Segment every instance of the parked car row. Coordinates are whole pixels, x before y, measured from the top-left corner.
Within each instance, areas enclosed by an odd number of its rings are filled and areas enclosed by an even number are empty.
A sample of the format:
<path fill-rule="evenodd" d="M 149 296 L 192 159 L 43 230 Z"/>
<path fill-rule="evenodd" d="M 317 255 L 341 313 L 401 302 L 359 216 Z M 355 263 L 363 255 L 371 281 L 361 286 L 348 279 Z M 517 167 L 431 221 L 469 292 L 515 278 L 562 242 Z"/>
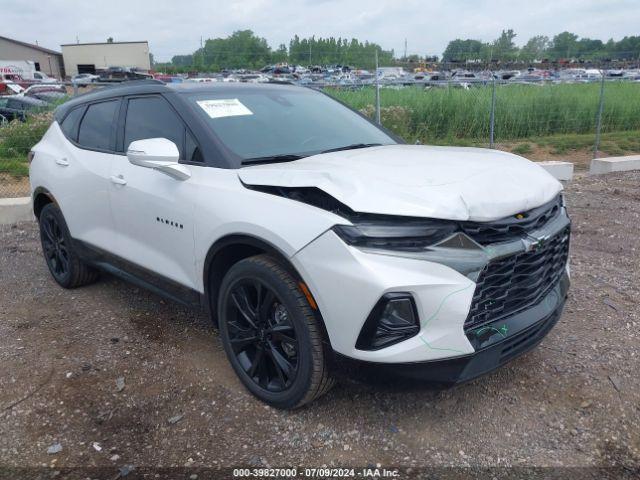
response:
<path fill-rule="evenodd" d="M 398 87 L 415 85 L 422 86 L 454 86 L 466 88 L 476 85 L 484 85 L 490 82 L 537 84 L 558 82 L 569 83 L 585 83 L 603 80 L 603 76 L 608 80 L 640 81 L 640 69 L 614 70 L 584 69 L 541 70 L 532 68 L 523 70 L 473 71 L 460 69 L 447 71 L 436 71 L 419 68 L 410 72 L 400 67 L 382 67 L 372 71 L 344 65 L 316 66 L 303 67 L 279 64 L 266 66 L 259 71 L 252 71 L 244 69 L 224 70 L 219 73 L 200 72 L 188 75 L 173 75 L 157 74 L 153 76 L 168 83 L 195 82 L 225 82 L 258 83 L 278 81 L 285 81 L 300 85 L 320 88 L 333 86 L 348 87 L 357 87 L 371 85 L 377 81 L 384 86 Z"/>

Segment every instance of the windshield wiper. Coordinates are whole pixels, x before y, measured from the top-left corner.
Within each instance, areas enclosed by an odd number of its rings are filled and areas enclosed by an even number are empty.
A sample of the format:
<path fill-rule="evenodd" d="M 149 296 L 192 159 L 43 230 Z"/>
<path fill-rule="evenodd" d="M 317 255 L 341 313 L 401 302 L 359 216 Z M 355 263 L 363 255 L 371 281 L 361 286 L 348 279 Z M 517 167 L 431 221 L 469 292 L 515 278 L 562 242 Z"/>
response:
<path fill-rule="evenodd" d="M 249 165 L 262 164 L 273 163 L 288 162 L 298 160 L 305 157 L 305 155 L 289 154 L 281 154 L 277 155 L 251 158 L 241 161 L 241 165 Z"/>
<path fill-rule="evenodd" d="M 379 143 L 355 143 L 357 144 L 352 144 L 350 145 L 323 150 L 321 153 L 327 153 L 348 150 L 366 148 L 376 146 L 381 146 L 381 144 Z"/>

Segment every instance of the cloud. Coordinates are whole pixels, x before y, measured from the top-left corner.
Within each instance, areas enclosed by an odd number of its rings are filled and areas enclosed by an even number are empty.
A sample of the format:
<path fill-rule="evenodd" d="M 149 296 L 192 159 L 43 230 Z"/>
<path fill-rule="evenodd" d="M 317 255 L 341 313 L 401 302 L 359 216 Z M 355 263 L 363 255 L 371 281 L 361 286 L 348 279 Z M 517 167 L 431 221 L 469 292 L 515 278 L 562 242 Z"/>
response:
<path fill-rule="evenodd" d="M 148 40 L 156 60 L 167 61 L 174 55 L 190 53 L 199 47 L 200 39 L 225 36 L 239 29 L 250 29 L 267 40 L 272 47 L 288 42 L 292 35 L 355 38 L 375 42 L 398 53 L 403 53 L 405 37 L 408 44 L 408 53 L 441 54 L 449 40 L 456 38 L 475 38 L 486 41 L 496 38 L 502 29 L 511 28 L 518 34 L 516 42 L 522 44 L 533 35 L 542 34 L 551 36 L 567 29 L 579 35 L 604 40 L 637 34 L 640 15 L 636 0 L 540 0 L 536 1 L 506 0 L 403 0 L 182 0 L 178 2 L 166 0 L 111 0 L 107 2 L 81 2 L 66 0 L 27 2 L 20 0 L 0 0 L 0 9 L 3 13 L 3 35 L 57 49 L 60 44 L 75 42 L 77 36 L 81 42 L 105 41 L 111 35 L 116 41 L 135 40 Z"/>

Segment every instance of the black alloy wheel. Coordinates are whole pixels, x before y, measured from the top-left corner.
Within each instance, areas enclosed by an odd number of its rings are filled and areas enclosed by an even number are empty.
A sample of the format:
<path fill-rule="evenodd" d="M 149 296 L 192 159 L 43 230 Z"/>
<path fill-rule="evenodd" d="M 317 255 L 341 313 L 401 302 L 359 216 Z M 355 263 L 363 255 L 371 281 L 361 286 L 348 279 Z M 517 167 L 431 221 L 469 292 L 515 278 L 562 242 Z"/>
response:
<path fill-rule="evenodd" d="M 294 327 L 289 319 L 289 313 L 275 292 L 260 280 L 254 278 L 241 280 L 234 284 L 227 298 L 228 326 L 229 340 L 236 358 L 248 377 L 260 387 L 271 392 L 281 392 L 290 387 L 298 373 L 298 359 L 299 345 Z"/>
<path fill-rule="evenodd" d="M 74 288 L 94 282 L 98 278 L 99 274 L 97 270 L 83 262 L 75 250 L 72 239 L 63 215 L 57 205 L 51 203 L 44 206 L 39 216 L 40 238 L 46 263 L 55 281 L 64 288 Z"/>
<path fill-rule="evenodd" d="M 63 279 L 69 275 L 70 266 L 69 247 L 66 241 L 62 228 L 59 223 L 57 216 L 49 214 L 40 219 L 42 247 L 47 264 L 52 274 L 56 280 Z"/>
<path fill-rule="evenodd" d="M 241 381 L 250 392 L 261 400 L 277 408 L 293 409 L 310 402 L 327 392 L 333 384 L 326 359 L 329 350 L 325 340 L 321 323 L 322 319 L 316 307 L 312 308 L 308 298 L 300 287 L 301 283 L 295 273 L 281 261 L 263 254 L 241 260 L 232 266 L 222 280 L 217 298 L 217 316 L 221 339 L 231 365 Z"/>

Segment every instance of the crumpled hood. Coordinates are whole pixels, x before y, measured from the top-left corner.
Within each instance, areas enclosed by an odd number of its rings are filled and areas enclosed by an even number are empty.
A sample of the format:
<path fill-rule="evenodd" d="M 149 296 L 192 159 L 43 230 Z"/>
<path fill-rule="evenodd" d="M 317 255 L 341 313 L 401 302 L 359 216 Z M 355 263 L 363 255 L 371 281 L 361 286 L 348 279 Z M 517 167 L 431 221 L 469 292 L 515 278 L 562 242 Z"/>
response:
<path fill-rule="evenodd" d="M 240 169 L 238 174 L 242 182 L 249 185 L 289 187 L 317 187 L 357 212 L 456 220 L 491 221 L 531 209 L 550 201 L 562 190 L 562 185 L 541 167 L 521 157 L 500 151 L 476 148 L 444 147 L 413 145 L 391 145 L 321 154 L 291 162 L 253 166 Z"/>

